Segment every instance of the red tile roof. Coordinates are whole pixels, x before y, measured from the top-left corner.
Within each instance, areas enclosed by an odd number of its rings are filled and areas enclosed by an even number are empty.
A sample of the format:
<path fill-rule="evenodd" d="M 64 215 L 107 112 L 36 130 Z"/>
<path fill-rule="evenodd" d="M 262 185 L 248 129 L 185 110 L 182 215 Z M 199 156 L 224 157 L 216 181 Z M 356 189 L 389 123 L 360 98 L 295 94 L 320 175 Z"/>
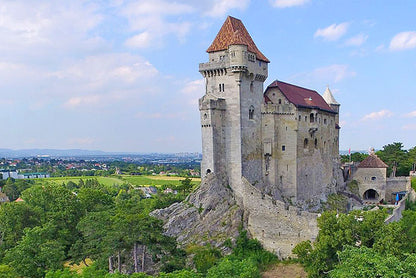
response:
<path fill-rule="evenodd" d="M 259 50 L 252 39 L 250 35 L 243 24 L 240 20 L 230 16 L 229 15 L 211 45 L 207 50 L 208 53 L 225 50 L 227 50 L 230 45 L 246 45 L 249 52 L 256 53 L 257 59 L 268 63 L 270 62 Z"/>
<path fill-rule="evenodd" d="M 388 165 L 383 162 L 378 156 L 374 154 L 371 154 L 361 162 L 357 167 L 360 168 L 388 168 Z"/>
<path fill-rule="evenodd" d="M 284 95 L 287 99 L 297 107 L 301 107 L 312 108 L 323 110 L 329 112 L 335 113 L 325 101 L 321 95 L 315 91 L 280 81 L 276 80 L 266 88 L 265 95 L 269 89 L 274 88 L 278 88 Z"/>

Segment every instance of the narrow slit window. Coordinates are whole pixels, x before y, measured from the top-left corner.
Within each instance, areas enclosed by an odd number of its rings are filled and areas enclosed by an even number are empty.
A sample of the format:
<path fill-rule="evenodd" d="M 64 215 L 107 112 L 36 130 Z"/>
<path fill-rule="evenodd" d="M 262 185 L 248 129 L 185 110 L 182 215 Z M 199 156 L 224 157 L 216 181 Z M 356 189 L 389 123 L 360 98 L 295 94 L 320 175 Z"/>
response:
<path fill-rule="evenodd" d="M 249 109 L 249 118 L 250 120 L 254 119 L 254 108 L 252 105 Z"/>

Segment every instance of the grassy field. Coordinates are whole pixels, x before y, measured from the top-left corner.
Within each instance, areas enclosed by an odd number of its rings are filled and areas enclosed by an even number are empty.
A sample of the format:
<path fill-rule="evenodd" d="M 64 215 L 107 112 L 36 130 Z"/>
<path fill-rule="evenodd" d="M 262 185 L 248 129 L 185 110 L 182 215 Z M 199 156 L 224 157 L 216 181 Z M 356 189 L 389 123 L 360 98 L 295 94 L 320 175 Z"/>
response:
<path fill-rule="evenodd" d="M 66 183 L 70 181 L 78 183 L 80 179 L 84 180 L 91 179 L 97 179 L 101 183 L 107 186 L 111 186 L 115 184 L 119 184 L 120 185 L 126 183 L 130 184 L 134 186 L 151 186 L 172 185 L 176 185 L 180 184 L 180 181 L 186 178 L 181 177 L 157 176 L 137 176 L 123 175 L 121 176 L 112 176 L 108 177 L 94 176 L 87 176 L 65 177 L 55 177 L 40 179 L 35 179 L 36 183 L 48 182 L 58 184 Z M 200 184 L 200 178 L 192 178 L 192 184 Z"/>

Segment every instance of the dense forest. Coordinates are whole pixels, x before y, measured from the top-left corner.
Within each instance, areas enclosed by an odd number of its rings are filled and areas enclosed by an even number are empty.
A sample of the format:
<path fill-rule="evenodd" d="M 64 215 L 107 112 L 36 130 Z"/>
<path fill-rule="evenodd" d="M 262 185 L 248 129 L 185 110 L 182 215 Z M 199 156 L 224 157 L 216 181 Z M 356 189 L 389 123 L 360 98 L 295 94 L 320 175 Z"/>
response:
<path fill-rule="evenodd" d="M 398 142 L 393 142 L 395 143 L 385 145 L 381 150 L 376 151 L 376 155 L 388 165 L 387 174 L 389 177 L 392 173 L 396 176 L 408 176 L 410 171 L 415 170 L 416 164 L 416 146 L 408 150 L 403 149 L 403 144 Z M 355 162 L 360 162 L 366 158 L 368 154 L 357 152 L 355 152 L 350 155 L 341 155 L 341 161 L 345 163 L 350 161 Z"/>
<path fill-rule="evenodd" d="M 175 239 L 163 235 L 162 222 L 148 215 L 154 209 L 166 207 L 175 202 L 182 201 L 192 189 L 190 179 L 184 179 L 177 187 L 178 194 L 160 192 L 152 198 L 144 198 L 142 191 L 134 189 L 128 185 L 105 186 L 92 179 L 78 183 L 70 182 L 60 185 L 52 184 L 38 185 L 29 181 L 8 179 L 5 188 L 16 188 L 16 193 L 25 201 L 5 203 L 0 206 L 0 277 L 123 277 L 129 274 L 133 277 L 148 277 L 144 273 L 160 273 L 158 277 L 226 277 L 236 272 L 240 277 L 260 277 L 260 268 L 276 259 L 274 255 L 263 250 L 258 241 L 248 239 L 244 230 L 236 241 L 228 241 L 225 247 L 230 255 L 224 257 L 219 249 L 209 246 L 191 246 L 185 250 L 178 249 Z M 75 271 L 77 263 L 85 266 L 81 275 Z"/>

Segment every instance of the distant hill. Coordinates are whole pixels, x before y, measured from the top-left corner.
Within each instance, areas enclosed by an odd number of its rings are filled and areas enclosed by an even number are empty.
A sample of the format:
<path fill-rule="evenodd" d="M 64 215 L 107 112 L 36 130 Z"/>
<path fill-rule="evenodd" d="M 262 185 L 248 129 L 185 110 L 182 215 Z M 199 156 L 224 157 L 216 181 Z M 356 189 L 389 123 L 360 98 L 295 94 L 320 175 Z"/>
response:
<path fill-rule="evenodd" d="M 98 150 L 93 150 L 71 149 L 62 150 L 54 149 L 24 149 L 20 150 L 4 149 L 0 149 L 0 157 L 12 158 L 31 157 L 48 157 L 46 156 L 54 157 L 77 156 L 93 156 L 110 155 L 114 153 L 105 152 Z"/>
<path fill-rule="evenodd" d="M 68 149 L 24 149 L 20 150 L 4 149 L 0 149 L 0 158 L 5 158 L 9 159 L 18 158 L 28 158 L 32 157 L 47 158 L 57 158 L 80 159 L 107 160 L 119 160 L 125 158 L 134 161 L 161 163 L 179 163 L 191 161 L 199 161 L 203 156 L 199 153 L 160 153 L 126 152 L 107 152 L 99 150 Z"/>

